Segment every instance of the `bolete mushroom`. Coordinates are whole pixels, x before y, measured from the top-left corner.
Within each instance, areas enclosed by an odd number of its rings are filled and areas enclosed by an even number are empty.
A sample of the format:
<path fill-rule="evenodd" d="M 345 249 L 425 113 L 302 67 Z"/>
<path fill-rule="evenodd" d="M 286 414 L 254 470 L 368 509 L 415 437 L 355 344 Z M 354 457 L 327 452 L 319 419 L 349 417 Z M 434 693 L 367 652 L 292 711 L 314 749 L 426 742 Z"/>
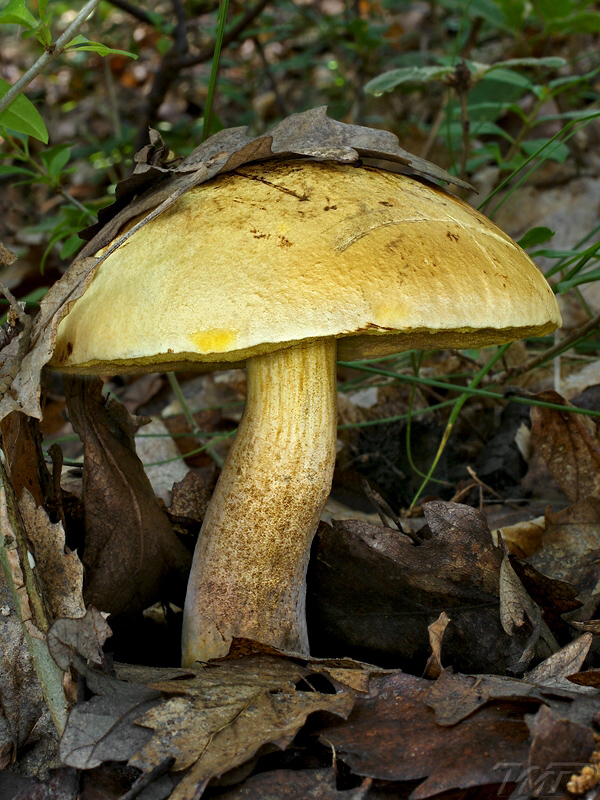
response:
<path fill-rule="evenodd" d="M 536 265 L 507 235 L 467 204 L 426 181 L 376 168 L 302 159 L 245 165 L 187 191 L 173 206 L 138 230 L 100 265 L 90 285 L 60 324 L 52 367 L 79 373 L 108 373 L 186 369 L 221 369 L 246 363 L 248 397 L 242 421 L 214 492 L 196 548 L 184 614 L 183 663 L 226 655 L 233 637 L 245 637 L 289 650 L 308 653 L 304 587 L 310 545 L 333 478 L 336 437 L 335 356 L 345 360 L 379 356 L 414 348 L 461 348 L 485 346 L 548 333 L 561 323 L 555 297 Z"/>

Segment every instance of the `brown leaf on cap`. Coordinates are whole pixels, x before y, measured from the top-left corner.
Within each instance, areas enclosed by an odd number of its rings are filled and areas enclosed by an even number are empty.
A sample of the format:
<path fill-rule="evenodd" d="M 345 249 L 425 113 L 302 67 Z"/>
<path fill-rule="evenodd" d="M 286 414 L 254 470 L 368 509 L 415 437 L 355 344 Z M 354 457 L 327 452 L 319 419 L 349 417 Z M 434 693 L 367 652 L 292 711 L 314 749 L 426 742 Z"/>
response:
<path fill-rule="evenodd" d="M 600 492 L 600 439 L 597 425 L 591 418 L 576 413 L 533 406 L 530 413 L 532 422 L 531 441 L 534 448 L 542 457 L 552 475 L 570 500 L 574 502 L 589 496 L 597 496 Z M 562 405 L 570 405 L 556 391 L 547 390 L 535 395 L 535 399 Z"/>
<path fill-rule="evenodd" d="M 527 757 L 528 733 L 525 722 L 512 716 L 512 708 L 499 706 L 482 709 L 476 715 L 456 725 L 451 732 L 437 724 L 433 710 L 427 705 L 431 681 L 400 673 L 372 680 L 372 690 L 369 697 L 357 699 L 355 708 L 346 723 L 334 723 L 319 730 L 321 741 L 332 744 L 340 758 L 358 775 L 386 781 L 425 780 L 410 794 L 413 799 L 425 798 L 451 789 L 477 787 L 501 783 L 504 775 L 496 769 L 500 762 L 524 763 Z"/>
<path fill-rule="evenodd" d="M 165 513 L 157 502 L 149 480 L 135 451 L 134 436 L 140 422 L 129 415 L 125 408 L 116 401 L 104 402 L 101 379 L 86 379 L 64 376 L 65 393 L 72 423 L 84 444 L 83 502 L 85 509 L 85 543 L 82 558 L 86 571 L 84 594 L 87 602 L 112 613 L 129 613 L 145 608 L 169 593 L 178 600 L 190 562 L 189 553 L 178 540 Z"/>

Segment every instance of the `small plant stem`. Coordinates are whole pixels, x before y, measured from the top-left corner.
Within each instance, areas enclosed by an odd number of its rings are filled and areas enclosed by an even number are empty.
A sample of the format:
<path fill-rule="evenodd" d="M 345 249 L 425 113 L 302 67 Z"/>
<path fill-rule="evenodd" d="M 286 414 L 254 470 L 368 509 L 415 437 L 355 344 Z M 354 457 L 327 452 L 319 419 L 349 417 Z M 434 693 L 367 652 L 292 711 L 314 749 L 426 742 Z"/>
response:
<path fill-rule="evenodd" d="M 6 109 L 16 98 L 25 87 L 44 70 L 46 66 L 62 53 L 65 47 L 74 37 L 87 19 L 99 4 L 100 0 L 89 0 L 77 16 L 55 43 L 46 48 L 44 52 L 30 68 L 23 74 L 0 100 L 0 112 Z"/>
<path fill-rule="evenodd" d="M 513 158 L 518 152 L 522 142 L 530 130 L 537 117 L 539 110 L 547 100 L 547 98 L 537 100 L 532 111 L 528 116 L 511 145 L 504 159 L 505 163 L 510 163 Z"/>
<path fill-rule="evenodd" d="M 218 75 L 219 64 L 221 48 L 223 40 L 228 7 L 228 0 L 220 0 L 217 22 L 217 32 L 214 53 L 211 68 L 211 72 L 205 109 L 202 133 L 202 142 L 209 136 L 212 107 L 212 102 Z"/>
<path fill-rule="evenodd" d="M 470 122 L 468 114 L 468 90 L 462 89 L 458 92 L 461 114 L 462 140 L 460 170 L 459 175 L 463 180 L 467 180 L 467 164 L 470 151 Z"/>
<path fill-rule="evenodd" d="M 197 425 L 192 412 L 184 396 L 176 376 L 173 372 L 168 372 L 167 375 L 170 385 L 182 410 L 182 412 L 190 428 L 191 432 L 199 438 L 203 442 L 203 446 L 208 452 L 218 466 L 222 468 L 224 461 L 216 451 L 212 445 L 204 443 L 203 437 L 203 433 Z"/>
<path fill-rule="evenodd" d="M 441 457 L 454 426 L 456 420 L 469 396 L 467 393 L 463 393 L 456 401 L 440 443 L 438 450 L 429 470 L 417 492 L 409 508 L 413 508 L 430 480 L 433 473 Z M 497 352 L 492 357 L 479 371 L 475 376 L 469 385 L 468 389 L 474 389 L 489 372 L 495 363 L 505 354 L 511 343 L 508 343 L 498 348 Z"/>
<path fill-rule="evenodd" d="M 477 397 L 488 398 L 492 400 L 504 400 L 520 404 L 548 408 L 563 412 L 580 414 L 593 417 L 600 418 L 600 411 L 565 405 L 538 400 L 533 397 L 525 397 L 514 395 L 504 396 L 498 392 L 474 388 L 472 383 L 467 387 L 461 387 L 450 383 L 386 371 L 380 369 L 367 367 L 357 362 L 337 362 L 342 366 L 346 366 L 356 369 L 361 369 L 374 374 L 382 375 L 393 378 L 398 382 L 417 383 Z M 433 406 L 428 410 L 434 410 Z M 420 412 L 414 410 L 415 414 Z M 347 426 L 339 426 L 342 428 Z"/>
<path fill-rule="evenodd" d="M 493 382 L 503 384 L 507 379 L 519 376 L 527 372 L 568 349 L 571 345 L 584 339 L 600 326 L 600 313 L 582 326 L 578 328 L 547 350 L 537 356 L 531 358 L 519 366 L 513 367 L 491 377 Z"/>
<path fill-rule="evenodd" d="M 96 214 L 88 209 L 79 201 L 71 195 L 62 187 L 59 186 L 54 188 L 58 189 L 59 192 L 64 199 L 86 215 L 92 222 L 96 222 Z"/>

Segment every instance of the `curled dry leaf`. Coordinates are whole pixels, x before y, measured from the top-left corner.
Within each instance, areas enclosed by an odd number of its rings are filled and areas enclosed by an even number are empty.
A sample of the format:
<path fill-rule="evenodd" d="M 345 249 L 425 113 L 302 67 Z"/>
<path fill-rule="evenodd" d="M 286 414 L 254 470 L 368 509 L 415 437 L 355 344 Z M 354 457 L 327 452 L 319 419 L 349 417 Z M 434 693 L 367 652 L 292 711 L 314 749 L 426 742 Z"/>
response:
<path fill-rule="evenodd" d="M 118 185 L 116 192 L 117 202 L 101 215 L 99 225 L 88 231 L 91 239 L 64 275 L 49 291 L 41 303 L 39 312 L 32 330 L 29 347 L 10 389 L 0 402 L 0 419 L 15 409 L 41 419 L 40 396 L 40 372 L 52 356 L 59 321 L 68 313 L 71 304 L 86 291 L 100 262 L 137 229 L 137 224 L 99 259 L 93 256 L 100 248 L 109 243 L 128 221 L 145 212 L 151 211 L 138 226 L 144 225 L 168 208 L 185 192 L 222 172 L 228 172 L 246 163 L 279 157 L 302 156 L 318 160 L 332 160 L 347 163 L 363 158 L 371 158 L 402 165 L 433 178 L 468 187 L 464 182 L 432 164 L 408 153 L 399 146 L 397 137 L 388 132 L 338 122 L 327 117 L 325 106 L 289 116 L 267 133 L 255 138 L 248 137 L 245 127 L 223 130 L 203 143 L 178 165 L 170 168 L 154 156 L 156 142 L 151 144 L 151 150 L 142 153 L 131 178 Z"/>
<path fill-rule="evenodd" d="M 581 669 L 592 643 L 593 637 L 592 633 L 585 633 L 549 657 L 528 673 L 526 677 L 528 681 L 548 687 L 554 687 L 566 689 L 574 689 L 570 684 L 566 677 L 577 672 Z"/>
<path fill-rule="evenodd" d="M 436 621 L 428 626 L 429 639 L 432 652 L 427 662 L 423 677 L 431 679 L 437 679 L 443 670 L 441 659 L 442 640 L 446 629 L 451 619 L 446 612 L 442 612 Z"/>
<path fill-rule="evenodd" d="M 135 449 L 134 436 L 139 424 L 119 402 L 103 400 L 101 380 L 64 376 L 65 392 L 73 426 L 84 443 L 83 501 L 85 509 L 85 547 L 81 556 L 86 572 L 84 595 L 87 602 L 111 613 L 133 612 L 147 607 L 167 594 L 168 598 L 181 602 L 191 557 L 174 532 L 166 514 L 157 502 L 154 492 Z"/>
<path fill-rule="evenodd" d="M 534 448 L 542 457 L 551 473 L 571 502 L 598 495 L 600 491 L 600 440 L 597 426 L 591 418 L 572 412 L 564 412 L 542 407 L 534 406 L 531 410 L 532 429 L 531 434 L 531 441 Z M 570 405 L 556 391 L 547 390 L 535 395 L 535 399 L 563 405 Z"/>
<path fill-rule="evenodd" d="M 28 490 L 24 489 L 19 502 L 19 508 L 30 541 L 33 547 L 36 568 L 43 586 L 45 599 L 54 619 L 65 617 L 81 617 L 86 613 L 82 594 L 83 582 L 83 566 L 76 553 L 65 548 L 65 533 L 61 522 L 51 523 L 44 509 L 36 505 L 33 497 Z"/>

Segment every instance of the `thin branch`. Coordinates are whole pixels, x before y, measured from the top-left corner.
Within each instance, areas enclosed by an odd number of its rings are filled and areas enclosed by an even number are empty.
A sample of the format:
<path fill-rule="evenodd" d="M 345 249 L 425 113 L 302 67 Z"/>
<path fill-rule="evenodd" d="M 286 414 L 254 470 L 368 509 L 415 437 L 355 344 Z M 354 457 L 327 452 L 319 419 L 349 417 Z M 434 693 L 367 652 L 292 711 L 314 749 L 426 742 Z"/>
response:
<path fill-rule="evenodd" d="M 25 87 L 29 85 L 45 68 L 51 62 L 62 53 L 65 47 L 75 36 L 86 20 L 93 12 L 101 0 L 89 0 L 71 24 L 63 33 L 56 42 L 48 47 L 32 66 L 29 70 L 24 73 L 0 100 L 0 112 L 4 110 L 12 103 Z"/>
<path fill-rule="evenodd" d="M 136 139 L 136 150 L 141 148 L 147 142 L 148 128 L 153 124 L 157 112 L 171 86 L 177 78 L 181 70 L 210 60 L 214 57 L 215 45 L 213 44 L 192 55 L 185 52 L 179 53 L 175 42 L 173 47 L 166 53 L 156 74 L 145 104 L 146 111 Z M 247 11 L 238 21 L 223 37 L 221 47 L 225 47 L 237 39 L 244 29 L 249 26 L 268 4 L 272 0 L 258 0 L 255 6 Z"/>
<path fill-rule="evenodd" d="M 490 381 L 496 383 L 502 383 L 511 378 L 519 376 L 527 372 L 569 348 L 574 343 L 585 338 L 600 326 L 600 312 L 592 319 L 582 326 L 576 329 L 570 334 L 550 348 L 537 356 L 531 358 L 522 364 L 518 366 L 510 368 L 498 374 L 491 376 Z"/>
<path fill-rule="evenodd" d="M 248 10 L 228 32 L 224 35 L 221 46 L 222 48 L 227 46 L 237 39 L 244 29 L 249 26 L 272 0 L 259 0 L 254 7 Z M 208 61 L 213 57 L 215 46 L 212 44 L 195 54 L 189 55 L 179 60 L 177 66 L 181 69 L 193 66 Z"/>
<path fill-rule="evenodd" d="M 132 16 L 139 21 L 154 26 L 154 22 L 150 16 L 143 10 L 124 0 L 107 0 L 110 4 Z"/>

